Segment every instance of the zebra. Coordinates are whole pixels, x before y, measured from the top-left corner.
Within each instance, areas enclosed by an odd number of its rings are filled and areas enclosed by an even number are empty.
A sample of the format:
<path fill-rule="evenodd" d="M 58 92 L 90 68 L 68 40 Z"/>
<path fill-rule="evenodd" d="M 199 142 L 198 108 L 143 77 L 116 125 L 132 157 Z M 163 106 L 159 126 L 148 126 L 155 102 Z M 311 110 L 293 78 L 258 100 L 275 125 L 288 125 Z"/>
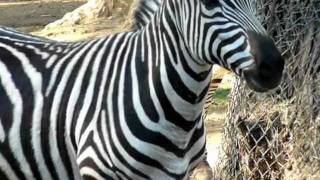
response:
<path fill-rule="evenodd" d="M 139 31 L 125 32 L 112 35 L 103 38 L 73 43 L 53 41 L 21 33 L 5 27 L 0 27 L 0 179 L 171 179 L 188 179 L 188 173 L 205 157 L 205 134 L 203 121 L 201 114 L 211 77 L 212 64 L 218 64 L 234 72 L 245 80 L 250 88 L 259 92 L 264 92 L 277 87 L 281 80 L 284 64 L 284 60 L 273 42 L 253 14 L 253 9 L 250 0 L 163 0 L 159 8 L 149 23 Z"/>

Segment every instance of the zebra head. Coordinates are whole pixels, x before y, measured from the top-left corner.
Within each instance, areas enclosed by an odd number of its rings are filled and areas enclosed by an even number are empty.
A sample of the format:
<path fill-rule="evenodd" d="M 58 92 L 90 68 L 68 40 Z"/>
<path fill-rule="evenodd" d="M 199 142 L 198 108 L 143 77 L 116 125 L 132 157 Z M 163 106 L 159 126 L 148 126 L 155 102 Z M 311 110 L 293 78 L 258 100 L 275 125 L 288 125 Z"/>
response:
<path fill-rule="evenodd" d="M 177 0 L 175 6 L 179 7 L 172 8 L 172 11 L 181 15 L 176 20 L 178 23 L 178 28 L 183 38 L 185 43 L 194 57 L 204 63 L 209 64 L 217 63 L 243 77 L 246 81 L 249 87 L 255 91 L 262 92 L 275 88 L 280 83 L 284 66 L 284 60 L 272 39 L 267 35 L 266 31 L 255 16 L 253 0 Z M 165 3 L 174 3 L 165 0 Z"/>

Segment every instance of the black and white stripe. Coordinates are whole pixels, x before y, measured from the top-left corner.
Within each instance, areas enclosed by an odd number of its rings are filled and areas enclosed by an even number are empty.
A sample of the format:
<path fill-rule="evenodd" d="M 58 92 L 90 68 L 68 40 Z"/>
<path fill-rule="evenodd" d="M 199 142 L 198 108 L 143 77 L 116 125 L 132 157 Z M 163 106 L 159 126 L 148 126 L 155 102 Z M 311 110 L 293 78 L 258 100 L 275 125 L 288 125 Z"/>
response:
<path fill-rule="evenodd" d="M 90 41 L 75 43 L 62 43 L 27 35 L 5 28 L 0 29 L 0 179 L 92 179 L 188 179 L 188 173 L 205 157 L 205 134 L 203 121 L 201 114 L 211 77 L 212 63 L 219 63 L 243 76 L 253 89 L 262 90 L 273 88 L 278 82 L 278 74 L 282 72 L 281 68 L 270 69 L 260 63 L 266 56 L 254 56 L 261 51 L 250 52 L 260 41 L 259 37 L 252 39 L 247 26 L 253 24 L 250 33 L 258 26 L 252 18 L 248 9 L 236 4 L 232 1 L 216 1 L 182 0 L 164 0 L 152 20 L 139 31 L 122 33 Z M 236 21 L 240 12 L 250 18 Z M 279 62 L 272 61 L 267 63 L 271 66 Z M 278 53 L 276 49 L 270 48 L 271 53 Z M 256 35 L 263 31 L 254 31 Z M 268 41 L 269 45 L 273 47 L 273 43 Z M 234 17 L 229 19 L 226 15 Z"/>
<path fill-rule="evenodd" d="M 138 7 L 135 12 L 134 18 L 135 18 L 134 26 L 138 29 L 143 29 L 153 18 L 153 17 L 157 11 L 160 7 L 161 3 L 161 0 L 142 0 L 140 1 L 139 2 Z M 208 91 L 203 109 L 202 115 L 205 120 L 209 112 L 208 111 L 209 107 L 213 104 L 213 96 L 219 87 L 219 86 L 222 81 L 222 76 L 216 74 L 217 71 L 221 71 L 221 70 L 218 65 L 216 68 L 213 68 L 211 83 L 210 83 Z"/>
<path fill-rule="evenodd" d="M 141 29 L 145 27 L 153 18 L 155 14 L 158 10 L 159 9 L 161 4 L 161 0 L 139 0 L 137 7 L 137 8 L 134 13 L 134 21 L 135 19 L 133 26 L 137 29 Z"/>

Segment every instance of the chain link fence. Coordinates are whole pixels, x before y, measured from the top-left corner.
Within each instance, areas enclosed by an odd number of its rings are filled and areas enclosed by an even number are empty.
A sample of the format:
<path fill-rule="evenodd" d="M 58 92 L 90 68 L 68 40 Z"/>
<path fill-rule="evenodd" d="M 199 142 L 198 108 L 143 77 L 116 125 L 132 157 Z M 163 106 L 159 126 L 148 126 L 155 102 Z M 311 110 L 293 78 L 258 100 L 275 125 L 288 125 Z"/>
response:
<path fill-rule="evenodd" d="M 219 164 L 214 170 L 214 179 L 266 179 L 270 180 L 287 179 L 307 179 L 313 180 L 320 179 L 320 0 L 258 0 L 257 4 L 261 18 L 269 34 L 273 36 L 286 61 L 286 66 L 283 81 L 279 88 L 266 94 L 261 94 L 253 92 L 246 87 L 244 82 L 237 80 L 232 93 L 224 131 L 224 137 Z"/>

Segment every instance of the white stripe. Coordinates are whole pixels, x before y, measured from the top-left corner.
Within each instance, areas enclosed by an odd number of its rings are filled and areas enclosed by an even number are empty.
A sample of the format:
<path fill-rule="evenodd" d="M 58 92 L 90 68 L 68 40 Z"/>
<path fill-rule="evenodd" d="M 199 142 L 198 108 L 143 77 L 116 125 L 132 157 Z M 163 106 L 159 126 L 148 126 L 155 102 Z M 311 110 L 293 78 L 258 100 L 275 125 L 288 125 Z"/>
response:
<path fill-rule="evenodd" d="M 59 72 L 59 71 L 64 68 L 61 68 L 61 67 L 67 59 L 71 57 L 72 55 L 78 57 L 78 58 L 82 55 L 83 51 L 83 49 L 86 49 L 87 49 L 88 44 L 85 48 L 84 46 L 83 48 L 80 52 L 77 52 L 79 53 L 75 55 L 73 53 L 81 48 L 82 48 L 82 46 L 79 47 L 74 49 L 68 54 L 62 57 L 64 58 L 58 60 L 60 61 L 58 62 L 51 73 L 51 75 L 50 79 L 49 84 L 46 90 L 46 95 L 47 97 L 50 93 L 52 89 L 55 84 L 57 76 Z M 79 54 L 80 53 L 80 56 Z"/>
<path fill-rule="evenodd" d="M 205 39 L 203 45 L 204 45 L 205 55 L 208 58 L 206 59 L 210 59 L 210 54 L 212 53 L 215 57 L 216 59 L 220 59 L 217 54 L 217 48 L 220 43 L 223 39 L 222 40 L 221 34 L 224 32 L 219 33 L 218 37 L 215 39 L 214 40 L 213 44 L 211 45 L 210 42 L 212 39 L 211 35 L 216 31 L 220 29 L 225 29 L 237 25 L 233 23 L 228 23 L 221 25 L 211 26 L 208 30 L 207 34 L 203 35 L 206 37 L 204 37 Z M 240 32 L 238 31 L 240 30 L 236 29 L 236 33 Z M 213 49 L 208 48 L 211 46 L 213 47 Z M 225 32 L 228 33 L 230 32 Z M 203 24 L 202 26 L 204 26 Z"/>
<path fill-rule="evenodd" d="M 150 157 L 157 160 L 158 162 L 163 163 L 163 166 L 168 168 L 168 169 L 172 170 L 176 173 L 180 173 L 185 171 L 188 167 L 188 158 L 179 158 L 174 155 L 174 154 L 166 152 L 165 150 L 160 147 L 147 143 L 141 141 L 133 136 L 130 131 L 126 124 L 122 119 L 121 121 L 121 125 L 124 131 L 129 143 L 139 151 Z M 132 86 L 133 91 L 134 91 L 139 88 L 135 87 L 135 86 L 137 79 L 135 73 L 136 75 L 134 60 L 131 66 L 133 83 L 133 88 Z M 145 117 L 141 117 L 141 115 L 145 114 L 143 110 L 142 109 L 140 110 L 136 109 L 139 118 L 141 122 L 146 121 L 144 120 L 148 118 L 146 114 Z M 138 107 L 139 103 L 135 104 L 135 99 L 138 99 L 138 92 L 133 92 L 133 94 L 136 94 L 133 101 L 134 102 L 135 108 Z M 170 131 L 166 136 L 172 135 L 173 137 L 176 132 L 174 131 Z M 176 144 L 179 139 L 183 139 L 182 138 L 181 136 L 188 136 L 183 133 L 179 138 L 175 140 Z M 147 128 L 153 127 L 150 125 L 151 121 L 149 121 L 149 125 L 147 125 Z M 142 150 L 146 148 L 144 147 L 148 147 L 148 151 Z M 120 106 L 118 111 L 123 110 Z M 119 112 L 120 115 L 125 112 L 120 111 L 122 112 Z M 160 129 L 160 124 L 158 124 L 158 129 Z M 122 92 L 121 89 L 119 92 L 123 93 Z M 190 136 L 192 134 L 191 132 L 189 136 Z M 202 108 L 203 107 L 201 107 L 200 112 Z M 185 138 L 188 139 L 188 137 Z M 122 82 L 124 81 L 119 81 Z M 185 156 L 188 157 L 190 156 Z"/>
<path fill-rule="evenodd" d="M 80 93 L 83 81 L 83 79 L 87 70 L 88 70 L 88 66 L 90 62 L 94 61 L 94 68 L 93 73 L 91 70 L 90 76 L 91 74 L 89 86 L 86 88 L 88 89 L 85 96 L 84 99 L 84 104 L 81 108 L 77 121 L 75 129 L 75 135 L 76 143 L 78 144 L 80 138 L 80 134 L 83 123 L 87 114 L 87 112 L 90 107 L 92 101 L 94 84 L 92 81 L 95 81 L 97 73 L 99 67 L 98 66 L 101 59 L 92 59 L 93 55 L 97 50 L 100 44 L 102 44 L 105 40 L 106 39 L 102 39 L 97 42 L 94 45 L 86 55 L 86 56 L 83 61 L 81 67 L 76 76 L 75 82 L 72 88 L 71 94 L 68 102 L 66 115 L 67 119 L 66 121 L 72 121 L 73 116 L 76 104 L 79 100 Z M 87 92 L 91 90 L 89 93 Z"/>
<path fill-rule="evenodd" d="M 176 48 L 175 52 L 170 52 L 172 51 L 169 46 L 167 42 L 172 40 L 167 40 L 167 37 L 163 37 L 164 41 L 165 48 L 167 51 L 169 58 L 166 60 L 170 60 L 171 65 L 172 65 L 179 75 L 183 83 L 187 88 L 198 96 L 202 93 L 202 91 L 206 88 L 205 85 L 206 84 L 211 80 L 211 76 L 209 74 L 207 77 L 204 81 L 199 81 L 192 78 L 185 70 L 181 62 L 181 59 L 179 58 L 176 60 L 179 62 L 175 63 L 174 60 L 173 53 L 179 53 L 179 50 L 177 49 Z M 210 69 L 211 65 L 202 65 L 204 66 L 195 65 L 197 66 L 197 70 L 196 68 L 192 68 L 196 73 L 203 72 Z M 185 57 L 187 61 L 188 62 L 192 62 L 191 57 Z M 187 64 L 190 65 L 190 63 Z"/>
<path fill-rule="evenodd" d="M 0 152 L 0 169 L 2 170 L 6 177 L 10 179 L 11 180 L 19 180 L 19 179 L 15 173 L 15 172 L 7 161 Z"/>
<path fill-rule="evenodd" d="M 29 180 L 34 179 L 31 169 L 26 159 L 22 150 L 21 137 L 20 132 L 20 128 L 22 119 L 23 107 L 23 103 L 22 98 L 19 91 L 15 85 L 12 79 L 12 77 L 9 71 L 5 65 L 0 60 L 0 72 L 1 82 L 4 89 L 13 107 L 13 122 L 9 132 L 9 145 L 15 158 L 19 163 L 21 171 L 22 171 Z"/>
<path fill-rule="evenodd" d="M 53 64 L 58 58 L 58 55 L 54 54 L 49 58 L 49 59 L 46 64 L 46 68 L 50 68 Z"/>
<path fill-rule="evenodd" d="M 122 36 L 120 36 L 116 38 L 116 39 L 113 43 L 113 45 L 110 50 L 110 54 L 107 59 L 106 61 L 106 65 L 105 65 L 102 77 L 102 80 L 99 89 L 99 93 L 97 99 L 97 103 L 96 105 L 94 114 L 90 124 L 84 132 L 84 133 L 81 134 L 80 141 L 78 145 L 79 148 L 81 149 L 81 148 L 85 142 L 89 134 L 92 130 L 91 124 L 94 123 L 95 123 L 99 116 L 99 114 L 101 111 L 101 106 L 102 102 L 105 97 L 103 97 L 104 90 L 106 83 L 107 75 L 110 69 L 110 66 L 112 62 L 112 52 L 115 52 L 116 45 L 117 45 Z M 67 121 L 66 121 L 68 125 L 67 128 L 70 132 L 71 125 L 71 121 L 68 120 L 69 118 L 67 117 Z M 111 167 L 111 163 L 109 160 L 108 162 Z M 100 51 L 103 52 L 105 47 Z M 104 44 L 107 45 L 108 43 Z M 69 116 L 70 114 L 66 115 Z"/>
<path fill-rule="evenodd" d="M 106 125 L 107 121 L 106 118 L 106 114 L 103 110 L 101 114 L 101 109 L 102 101 L 106 99 L 103 95 L 105 91 L 107 76 L 110 71 L 112 61 L 114 61 L 114 59 L 112 59 L 114 53 L 118 53 L 119 49 L 114 49 L 117 47 L 119 40 L 125 35 L 123 34 L 119 34 L 116 38 L 116 39 L 113 43 L 113 45 L 110 50 L 109 53 L 110 54 L 107 58 L 105 67 L 103 73 L 101 84 L 99 88 L 99 94 L 98 96 L 96 109 L 93 117 L 92 121 L 89 126 L 84 132 L 81 136 L 81 139 L 79 145 L 80 149 L 83 145 L 89 134 L 93 129 L 94 124 L 95 128 L 101 124 L 95 124 L 98 117 L 101 115 L 102 121 L 101 119 L 102 127 L 103 141 L 106 146 L 109 155 L 112 160 L 112 161 L 108 158 L 105 157 L 109 156 L 101 148 L 101 151 L 100 151 L 102 155 L 110 166 L 110 167 L 114 165 L 119 168 L 126 172 L 126 174 L 132 174 L 132 172 L 128 169 L 118 160 L 113 151 L 110 144 L 110 140 L 106 129 Z M 131 178 L 138 179 L 142 179 L 139 177 L 135 176 Z M 96 141 L 98 138 L 93 139 Z M 102 143 L 99 144 L 102 145 Z"/>
<path fill-rule="evenodd" d="M 61 48 L 63 47 L 58 46 L 56 50 L 56 53 L 61 53 L 63 49 Z"/>
<path fill-rule="evenodd" d="M 170 167 L 174 166 L 171 160 L 165 161 L 175 155 L 171 153 L 167 152 L 161 147 L 156 146 L 152 144 L 143 142 L 134 136 L 130 130 L 126 122 L 131 120 L 126 120 L 124 109 L 125 104 L 124 95 L 124 83 L 125 85 L 124 77 L 126 72 L 125 69 L 128 64 L 128 60 L 127 53 L 125 60 L 122 65 L 120 77 L 119 82 L 118 107 L 117 107 L 119 116 L 121 129 L 130 146 L 134 147 L 138 151 L 152 158 L 158 160 L 161 164 L 163 160 L 167 163 L 171 162 L 170 166 L 166 166 L 169 164 L 162 165 L 165 167 Z M 115 130 L 115 126 L 113 116 L 114 118 L 113 112 L 114 113 L 112 104 L 112 96 L 114 88 L 114 75 L 112 78 L 110 90 L 108 96 L 108 113 L 111 113 L 109 117 L 110 118 L 111 134 L 114 141 L 115 145 L 119 152 L 127 161 L 131 165 L 142 172 L 152 172 L 153 177 L 165 177 L 169 180 L 170 178 L 163 172 L 158 169 L 152 167 L 144 164 L 136 160 L 130 156 L 122 146 L 120 141 L 117 136 Z M 136 89 L 133 86 L 132 89 Z M 138 120 L 140 119 L 135 119 Z"/>
<path fill-rule="evenodd" d="M 107 105 L 108 113 L 107 111 L 108 116 L 108 120 L 111 131 L 111 137 L 110 137 L 114 143 L 117 149 L 121 148 L 121 144 L 119 144 L 119 141 L 115 132 L 114 123 L 114 116 L 115 118 L 113 103 L 113 94 L 115 81 L 115 77 L 117 76 L 120 57 L 120 55 L 118 55 L 116 60 L 114 60 L 115 62 L 113 74 L 111 75 L 111 79 L 109 88 L 107 90 Z M 140 177 L 132 172 L 131 170 L 127 168 L 126 168 L 114 155 L 110 157 L 114 157 L 112 159 L 116 166 L 123 170 L 128 175 L 133 179 L 145 179 L 141 177 Z M 117 52 L 119 54 L 124 53 L 124 49 L 128 43 L 128 36 L 126 36 L 120 48 Z M 126 157 L 125 159 L 128 161 L 131 161 Z M 124 155 L 120 152 L 122 156 Z M 102 120 L 105 121 L 107 120 Z"/>
<path fill-rule="evenodd" d="M 88 167 L 84 167 L 80 169 L 80 172 L 81 176 L 85 176 L 86 175 L 91 177 L 96 180 L 105 180 L 105 178 L 101 176 L 98 172 L 95 172 L 97 171 L 93 169 Z"/>
<path fill-rule="evenodd" d="M 43 52 L 38 48 L 29 44 L 27 45 L 26 46 L 26 47 L 34 51 L 35 54 L 40 55 L 42 59 L 47 59 L 49 57 L 49 53 L 45 52 Z"/>
<path fill-rule="evenodd" d="M 239 73 L 239 71 L 244 69 L 250 66 L 256 62 L 253 60 L 249 60 L 245 62 L 244 62 L 236 68 L 236 73 L 240 74 Z"/>
<path fill-rule="evenodd" d="M 111 176 L 113 180 L 118 179 L 114 172 L 109 169 L 103 163 L 99 158 L 96 153 L 94 149 L 90 146 L 86 148 L 77 159 L 77 164 L 81 164 L 84 160 L 91 159 L 95 164 L 98 168 L 99 170 L 105 173 L 109 176 Z M 81 167 L 80 172 L 81 175 L 88 173 L 86 171 L 87 167 Z M 94 136 L 96 137 L 97 135 L 95 134 Z"/>
<path fill-rule="evenodd" d="M 221 49 L 221 53 L 220 57 L 222 58 L 229 52 L 238 48 L 242 46 L 246 41 L 247 40 L 245 36 L 242 36 L 235 41 L 222 47 Z"/>
<path fill-rule="evenodd" d="M 36 161 L 42 178 L 44 179 L 48 179 L 48 180 L 52 179 L 50 174 L 45 164 L 42 150 L 41 145 L 41 123 L 43 106 L 42 83 L 42 78 L 41 73 L 37 72 L 37 70 L 30 63 L 28 57 L 24 54 L 11 47 L 4 44 L 0 44 L 0 47 L 6 48 L 9 51 L 14 55 L 15 55 L 17 59 L 21 61 L 22 67 L 28 78 L 30 79 L 32 87 L 34 99 L 34 108 L 32 112 L 32 130 L 31 128 L 32 134 L 32 145 L 34 152 Z"/>
<path fill-rule="evenodd" d="M 70 136 L 65 136 L 66 147 L 68 152 L 68 155 L 70 159 L 73 173 L 74 177 L 74 179 L 79 180 L 77 179 L 81 180 L 81 178 L 79 168 L 77 163 L 76 160 L 77 157 L 76 156 L 75 149 L 74 151 L 73 146 L 70 139 Z"/>
<path fill-rule="evenodd" d="M 172 105 L 175 110 L 176 111 L 183 116 L 184 119 L 188 121 L 194 121 L 198 117 L 201 112 L 202 108 L 202 104 L 200 103 L 196 104 L 192 104 L 183 99 L 180 95 L 177 94 L 169 80 L 170 73 L 169 75 L 167 72 L 165 62 L 168 59 L 161 58 L 160 73 L 160 80 L 162 85 L 164 89 L 164 94 L 165 92 L 166 96 Z M 211 78 L 206 78 L 208 79 L 206 83 L 202 82 L 199 86 L 201 90 L 202 89 L 209 83 L 210 79 Z"/>
<path fill-rule="evenodd" d="M 90 93 L 90 102 L 92 101 L 92 97 L 94 93 L 95 92 L 93 92 L 96 79 L 100 63 L 104 54 L 109 41 L 107 41 L 106 43 L 105 41 L 103 48 L 99 50 L 99 54 L 98 52 L 96 59 L 95 57 L 94 64 L 92 70 L 94 72 L 90 73 L 92 74 L 90 81 L 90 83 L 87 89 L 86 96 L 84 102 L 86 102 L 85 105 L 86 106 L 90 107 L 91 103 L 89 103 L 88 97 L 88 93 Z M 67 111 L 66 117 L 66 139 L 71 142 L 70 136 L 72 135 L 70 134 L 73 114 L 74 107 L 70 109 L 69 109 L 69 105 L 67 109 L 68 109 L 72 111 L 70 112 Z M 71 148 L 68 148 L 68 152 L 73 156 L 76 156 L 76 152 Z M 108 157 L 103 154 L 102 155 L 106 161 L 108 161 Z M 93 57 L 88 54 L 88 58 Z M 98 146 L 102 146 L 101 142 L 100 144 L 99 142 Z M 77 147 L 80 149 L 83 147 L 79 146 Z M 92 119 L 92 121 L 95 121 L 95 119 Z M 80 123 L 81 125 L 83 124 L 81 123 Z M 73 133 L 72 137 L 74 135 Z M 77 122 L 78 124 L 78 119 Z"/>
<path fill-rule="evenodd" d="M 81 149 L 87 138 L 92 130 L 92 126 L 91 124 L 96 123 L 97 120 L 101 112 L 102 101 L 103 101 L 105 97 L 103 97 L 103 96 L 105 89 L 107 77 L 108 72 L 110 71 L 110 67 L 112 62 L 112 55 L 115 53 L 117 45 L 123 34 L 120 34 L 120 35 L 116 37 L 110 50 L 110 55 L 107 57 L 106 62 L 103 73 L 101 83 L 99 88 L 99 92 L 96 105 L 95 110 L 92 121 L 87 129 L 84 132 L 81 136 L 80 142 L 78 146 Z M 107 153 L 103 150 L 102 146 L 102 142 L 108 142 L 108 139 L 104 138 L 103 141 L 101 139 L 95 138 L 94 140 L 101 151 L 100 152 L 103 157 L 111 168 L 113 165 L 111 161 L 108 157 Z M 67 129 L 70 129 L 71 124 L 72 123 L 67 121 L 67 123 L 71 123 L 67 126 Z M 100 125 L 95 124 L 95 128 Z M 106 146 L 108 146 L 108 143 L 106 143 Z"/>
<path fill-rule="evenodd" d="M 59 153 L 57 137 L 57 125 L 58 115 L 60 107 L 60 104 L 62 100 L 62 97 L 70 76 L 76 63 L 77 63 L 79 59 L 87 49 L 91 47 L 92 43 L 95 43 L 92 41 L 82 48 L 80 52 L 79 52 L 75 55 L 74 56 L 68 64 L 66 68 L 62 68 L 65 70 L 62 78 L 59 83 L 54 95 L 51 112 L 50 113 L 50 131 L 49 135 L 50 153 L 51 157 L 54 161 L 54 165 L 58 173 L 59 179 L 67 179 L 67 173 Z M 55 66 L 55 68 L 59 68 L 63 65 L 62 64 Z M 63 63 L 62 59 L 59 63 Z M 57 72 L 61 69 L 56 69 Z M 66 59 L 65 57 L 64 60 Z"/>
<path fill-rule="evenodd" d="M 3 143 L 5 141 L 6 135 L 3 127 L 1 117 L 0 120 L 0 143 Z M 1 77 L 0 79 L 1 81 Z"/>
<path fill-rule="evenodd" d="M 122 163 L 117 157 L 114 153 L 114 152 L 111 146 L 111 142 L 109 141 L 113 141 L 112 137 L 110 137 L 107 131 L 107 127 L 106 123 L 111 121 L 110 120 L 110 118 L 107 122 L 106 116 L 107 118 L 106 111 L 104 110 L 102 110 L 101 117 L 102 134 L 103 134 L 104 140 L 108 153 L 110 156 L 113 162 L 114 166 L 120 169 L 128 176 L 129 176 L 133 179 L 143 179 L 140 177 L 135 175 L 132 171 L 122 164 Z"/>
<path fill-rule="evenodd" d="M 148 68 L 152 70 L 151 71 L 148 76 L 148 83 L 150 91 L 150 95 L 154 105 L 159 115 L 160 121 L 159 123 L 155 123 L 151 120 L 149 118 L 144 109 L 140 100 L 139 85 L 140 84 L 141 85 L 137 77 L 136 64 L 135 60 L 131 64 L 132 89 L 134 95 L 132 98 L 133 105 L 138 117 L 140 121 L 143 125 L 146 128 L 153 131 L 158 132 L 165 136 L 169 139 L 175 144 L 181 148 L 185 146 L 186 142 L 187 141 L 180 137 L 183 137 L 190 136 L 191 133 L 185 131 L 181 128 L 177 126 L 166 120 L 166 118 L 164 115 L 164 111 L 159 101 L 155 91 L 153 82 L 152 63 L 152 59 L 148 59 Z M 148 53 L 150 57 L 148 58 L 151 58 L 150 53 L 149 51 Z"/>
<path fill-rule="evenodd" d="M 128 178 L 127 178 L 121 173 L 117 171 L 116 170 L 116 174 L 122 179 L 120 180 L 128 180 Z"/>

